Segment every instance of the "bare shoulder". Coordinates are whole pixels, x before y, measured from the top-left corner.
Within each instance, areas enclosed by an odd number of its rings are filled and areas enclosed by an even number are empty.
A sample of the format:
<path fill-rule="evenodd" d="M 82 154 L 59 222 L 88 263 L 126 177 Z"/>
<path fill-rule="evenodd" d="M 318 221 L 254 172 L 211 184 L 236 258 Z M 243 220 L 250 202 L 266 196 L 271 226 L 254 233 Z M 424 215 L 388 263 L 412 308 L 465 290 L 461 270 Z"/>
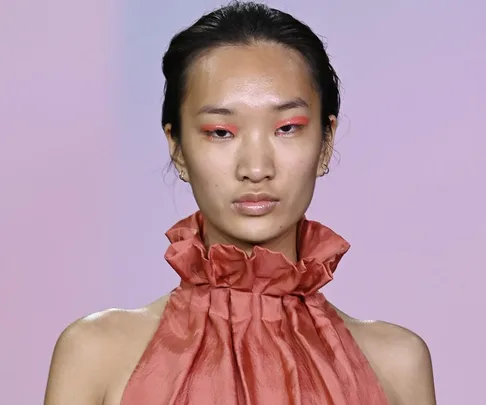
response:
<path fill-rule="evenodd" d="M 381 321 L 364 321 L 353 318 L 339 310 L 335 308 L 367 358 L 381 382 L 392 404 L 403 405 L 413 404 L 418 405 L 435 405 L 435 398 L 432 365 L 429 348 L 424 340 L 417 333 L 398 325 Z"/>
<path fill-rule="evenodd" d="M 134 310 L 110 309 L 92 314 L 77 320 L 69 325 L 60 335 L 55 345 L 50 368 L 45 398 L 45 405 L 53 405 L 69 403 L 73 405 L 96 405 L 104 403 L 108 388 L 113 385 L 113 379 L 132 364 L 137 362 L 141 352 L 154 333 L 168 297 L 164 297 L 144 307 Z"/>

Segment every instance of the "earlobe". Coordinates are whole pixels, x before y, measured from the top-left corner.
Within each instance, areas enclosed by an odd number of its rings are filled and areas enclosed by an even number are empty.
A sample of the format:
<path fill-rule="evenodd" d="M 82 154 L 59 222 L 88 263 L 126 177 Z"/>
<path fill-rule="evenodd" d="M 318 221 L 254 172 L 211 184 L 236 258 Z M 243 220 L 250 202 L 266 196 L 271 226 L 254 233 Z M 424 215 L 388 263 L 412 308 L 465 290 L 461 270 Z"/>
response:
<path fill-rule="evenodd" d="M 329 126 L 327 131 L 325 135 L 325 140 L 323 141 L 321 150 L 319 158 L 319 162 L 317 170 L 317 177 L 322 177 L 329 173 L 329 163 L 332 156 L 334 141 L 335 133 L 337 128 L 338 122 L 336 116 L 330 114 L 329 119 Z"/>
<path fill-rule="evenodd" d="M 179 178 L 184 182 L 188 182 L 189 178 L 182 152 L 180 146 L 180 142 L 173 137 L 172 131 L 172 127 L 170 122 L 163 127 L 168 143 L 170 156 L 172 162 L 175 166 L 179 174 Z"/>
<path fill-rule="evenodd" d="M 319 160 L 316 173 L 316 177 L 323 177 L 325 173 L 325 169 L 327 168 L 328 160 L 328 155 L 329 155 L 328 151 L 329 147 L 326 141 L 323 141 L 322 146 L 319 157 Z"/>
<path fill-rule="evenodd" d="M 329 172 L 329 168 L 327 163 L 320 163 L 318 167 L 317 174 L 316 172 L 316 177 L 323 177 L 323 176 L 328 174 Z"/>
<path fill-rule="evenodd" d="M 317 173 L 317 177 L 323 177 L 323 176 L 328 174 L 329 172 L 329 168 L 327 164 L 323 164 L 321 165 L 320 165 L 318 170 Z"/>

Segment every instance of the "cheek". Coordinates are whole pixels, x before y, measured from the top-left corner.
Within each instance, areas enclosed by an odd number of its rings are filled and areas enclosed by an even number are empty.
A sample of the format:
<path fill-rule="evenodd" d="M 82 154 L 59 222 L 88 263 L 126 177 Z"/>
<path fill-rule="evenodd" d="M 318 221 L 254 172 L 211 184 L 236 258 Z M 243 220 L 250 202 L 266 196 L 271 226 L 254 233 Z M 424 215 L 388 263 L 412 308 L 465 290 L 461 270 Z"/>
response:
<path fill-rule="evenodd" d="M 281 157 L 279 167 L 290 178 L 312 179 L 315 178 L 317 168 L 319 163 L 320 145 L 316 142 L 308 142 L 298 145 L 292 145 L 291 147 L 281 151 L 282 153 L 276 155 Z"/>
<path fill-rule="evenodd" d="M 315 186 L 319 155 L 315 150 L 303 148 L 298 153 L 294 153 L 287 155 L 287 159 L 282 159 L 279 165 L 282 184 L 291 200 L 306 200 L 312 198 L 313 191 Z"/>
<path fill-rule="evenodd" d="M 208 188 L 208 193 L 212 191 L 209 189 L 218 188 L 218 186 L 224 185 L 223 179 L 227 176 L 225 168 L 218 165 L 215 165 L 215 161 L 209 160 L 202 162 L 196 161 L 188 165 L 188 169 L 190 174 L 191 182 L 195 186 L 199 188 Z"/>
<path fill-rule="evenodd" d="M 309 188 L 313 188 L 316 180 L 316 163 L 313 161 L 298 160 L 298 161 L 293 162 L 293 164 L 286 167 L 285 173 L 282 173 L 286 183 L 290 186 L 298 193 L 305 189 Z"/>
<path fill-rule="evenodd" d="M 213 204 L 217 201 L 221 201 L 221 198 L 213 198 L 216 196 L 223 196 L 228 193 L 228 186 L 230 185 L 231 169 L 228 164 L 227 159 L 226 160 L 214 155 L 203 149 L 199 148 L 199 152 L 195 152 L 194 154 L 190 154 L 185 158 L 187 167 L 190 177 L 191 185 L 193 192 L 198 204 L 203 205 Z"/>

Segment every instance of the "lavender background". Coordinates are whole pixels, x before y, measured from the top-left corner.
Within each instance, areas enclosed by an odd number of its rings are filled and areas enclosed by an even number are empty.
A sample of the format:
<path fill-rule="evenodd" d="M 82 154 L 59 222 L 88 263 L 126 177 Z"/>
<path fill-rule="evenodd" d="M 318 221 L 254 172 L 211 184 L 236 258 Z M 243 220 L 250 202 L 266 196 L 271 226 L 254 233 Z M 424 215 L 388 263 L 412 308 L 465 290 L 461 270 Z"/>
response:
<path fill-rule="evenodd" d="M 163 233 L 178 219 L 196 210 L 189 188 L 164 171 L 169 157 L 159 122 L 163 79 L 158 66 L 171 36 L 205 12 L 220 5 L 220 1 L 86 1 L 82 2 L 1 0 L 0 5 L 0 188 L 0 402 L 7 404 L 41 404 L 52 349 L 59 332 L 75 318 L 109 307 L 138 307 L 170 291 L 179 281 L 163 259 L 167 243 Z M 320 181 L 308 217 L 321 221 L 348 239 L 353 246 L 324 292 L 339 307 L 357 317 L 382 319 L 408 326 L 428 341 L 433 357 L 439 405 L 483 404 L 486 355 L 485 306 L 486 193 L 485 130 L 486 102 L 485 3 L 471 0 L 387 1 L 274 0 L 270 5 L 292 12 L 325 37 L 334 64 L 344 84 L 343 111 L 331 174 Z"/>

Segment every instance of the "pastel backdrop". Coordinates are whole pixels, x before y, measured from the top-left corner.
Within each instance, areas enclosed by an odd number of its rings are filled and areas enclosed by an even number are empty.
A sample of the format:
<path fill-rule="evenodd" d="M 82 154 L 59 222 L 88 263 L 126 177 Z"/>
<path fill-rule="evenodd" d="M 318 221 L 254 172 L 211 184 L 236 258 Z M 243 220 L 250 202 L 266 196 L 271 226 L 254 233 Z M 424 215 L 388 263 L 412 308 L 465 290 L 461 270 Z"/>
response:
<path fill-rule="evenodd" d="M 218 0 L 69 2 L 50 0 L 44 2 L 3 0 L 0 4 L 0 42 L 2 53 L 0 68 L 0 382 L 1 404 L 41 404 L 55 338 L 70 322 L 89 313 L 112 307 L 137 308 L 169 292 L 179 281 L 162 257 L 168 245 L 164 233 L 176 220 L 196 210 L 190 191 L 167 167 L 168 152 L 159 123 L 163 81 L 160 69 L 161 57 L 172 35 L 202 14 L 220 5 Z M 327 224 L 350 241 L 352 248 L 336 272 L 335 280 L 322 290 L 335 304 L 356 317 L 382 319 L 407 326 L 427 340 L 433 356 L 438 399 L 440 405 L 486 404 L 483 394 L 486 332 L 482 321 L 486 307 L 484 298 L 486 233 L 485 126 L 486 104 L 484 3 L 475 0 L 386 2 L 381 0 L 338 2 L 318 0 L 273 0 L 270 5 L 292 12 L 325 38 L 333 62 L 343 82 L 343 113 L 330 175 L 320 180 L 308 216 Z"/>

